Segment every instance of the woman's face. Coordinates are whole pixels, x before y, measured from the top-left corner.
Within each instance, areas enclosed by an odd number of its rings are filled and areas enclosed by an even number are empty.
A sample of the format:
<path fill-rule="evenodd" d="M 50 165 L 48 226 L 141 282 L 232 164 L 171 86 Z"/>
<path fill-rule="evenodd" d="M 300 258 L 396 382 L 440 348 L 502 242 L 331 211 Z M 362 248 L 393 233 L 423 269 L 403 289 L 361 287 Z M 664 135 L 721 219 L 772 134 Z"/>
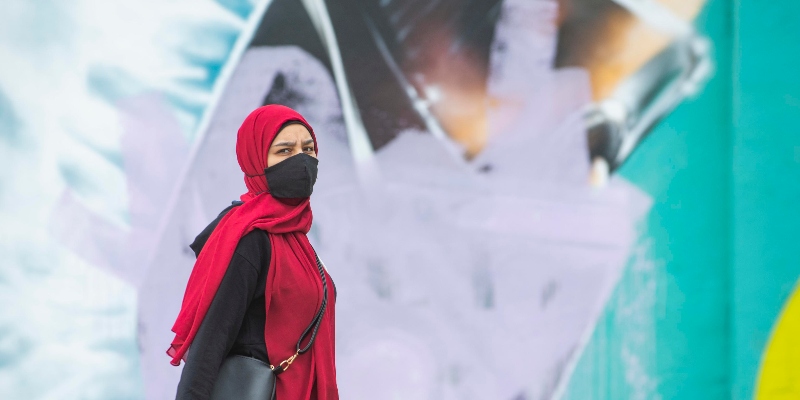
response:
<path fill-rule="evenodd" d="M 314 141 L 310 133 L 306 127 L 301 124 L 291 124 L 283 128 L 274 139 L 269 150 L 267 161 L 267 167 L 270 167 L 300 153 L 304 153 L 316 158 L 316 151 Z"/>

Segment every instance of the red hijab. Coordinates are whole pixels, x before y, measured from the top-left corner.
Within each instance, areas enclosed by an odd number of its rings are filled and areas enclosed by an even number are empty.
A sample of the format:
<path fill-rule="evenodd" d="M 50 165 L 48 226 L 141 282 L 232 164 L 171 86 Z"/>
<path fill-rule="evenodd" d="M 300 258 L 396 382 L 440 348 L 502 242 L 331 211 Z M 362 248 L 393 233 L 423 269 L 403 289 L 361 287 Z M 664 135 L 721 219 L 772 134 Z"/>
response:
<path fill-rule="evenodd" d="M 265 340 L 271 363 L 275 365 L 295 354 L 298 339 L 314 317 L 321 304 L 323 290 L 314 252 L 306 236 L 312 224 L 312 213 L 308 199 L 289 204 L 271 196 L 263 172 L 267 165 L 268 150 L 281 128 L 288 122 L 294 121 L 303 124 L 311 133 L 316 145 L 316 138 L 311 127 L 299 113 L 285 106 L 269 105 L 258 108 L 247 117 L 238 131 L 236 150 L 238 162 L 244 174 L 248 192 L 240 197 L 244 204 L 234 208 L 224 216 L 207 241 L 196 262 L 188 282 L 181 309 L 172 330 L 176 335 L 167 353 L 176 367 L 184 359 L 223 278 L 240 238 L 255 229 L 262 229 L 268 233 L 272 248 L 269 273 L 267 277 L 265 299 L 266 317 Z M 276 396 L 281 399 L 306 399 L 329 400 L 338 399 L 335 367 L 334 336 L 335 302 L 332 281 L 328 275 L 328 304 L 314 343 L 309 351 L 298 356 L 287 370 L 277 376 Z"/>

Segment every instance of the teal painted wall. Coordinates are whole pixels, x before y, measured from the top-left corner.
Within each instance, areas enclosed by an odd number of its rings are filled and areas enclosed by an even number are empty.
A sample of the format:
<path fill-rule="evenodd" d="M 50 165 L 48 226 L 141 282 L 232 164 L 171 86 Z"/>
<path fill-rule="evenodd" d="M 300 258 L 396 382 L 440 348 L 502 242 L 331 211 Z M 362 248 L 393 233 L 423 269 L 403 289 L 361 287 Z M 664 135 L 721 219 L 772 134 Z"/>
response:
<path fill-rule="evenodd" d="M 620 172 L 655 200 L 650 215 L 644 223 L 637 248 L 569 383 L 564 399 L 751 399 L 753 395 L 761 356 L 774 322 L 800 275 L 800 66 L 800 1 L 711 0 L 697 20 L 697 28 L 712 39 L 715 75 L 697 97 L 684 103 L 654 130 Z"/>
<path fill-rule="evenodd" d="M 737 0 L 734 8 L 736 27 L 733 79 L 733 156 L 732 169 L 733 255 L 732 273 L 733 306 L 732 333 L 733 351 L 732 378 L 734 399 L 751 399 L 763 349 L 777 317 L 800 275 L 800 1 L 771 1 Z"/>

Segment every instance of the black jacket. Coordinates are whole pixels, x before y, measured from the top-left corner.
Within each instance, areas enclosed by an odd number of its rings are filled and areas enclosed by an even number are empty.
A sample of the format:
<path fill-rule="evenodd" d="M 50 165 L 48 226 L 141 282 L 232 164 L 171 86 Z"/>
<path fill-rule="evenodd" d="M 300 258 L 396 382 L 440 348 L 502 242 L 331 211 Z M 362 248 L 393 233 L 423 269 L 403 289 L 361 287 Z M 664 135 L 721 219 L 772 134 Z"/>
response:
<path fill-rule="evenodd" d="M 176 399 L 183 400 L 208 399 L 215 383 L 221 363 L 229 355 L 244 355 L 269 363 L 264 335 L 265 331 L 265 288 L 271 253 L 269 237 L 265 231 L 256 229 L 240 239 L 228 268 L 206 315 L 190 347 L 178 387 Z M 234 202 L 200 233 L 190 247 L 198 255 L 214 229 L 225 214 L 241 202 Z"/>

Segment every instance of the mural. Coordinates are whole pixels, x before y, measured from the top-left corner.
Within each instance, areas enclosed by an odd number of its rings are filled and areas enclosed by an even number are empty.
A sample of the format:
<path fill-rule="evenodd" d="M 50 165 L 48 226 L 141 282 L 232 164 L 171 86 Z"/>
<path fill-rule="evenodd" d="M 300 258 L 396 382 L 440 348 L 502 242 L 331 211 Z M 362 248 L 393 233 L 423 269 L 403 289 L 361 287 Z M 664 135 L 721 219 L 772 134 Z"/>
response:
<path fill-rule="evenodd" d="M 728 252 L 728 191 L 708 186 L 708 179 L 729 179 L 728 134 L 730 54 L 729 6 L 720 1 L 536 0 L 265 0 L 181 2 L 173 4 L 47 6 L 50 17 L 38 5 L 8 2 L 0 55 L 11 62 L 0 68 L 0 123 L 3 158 L 20 173 L 1 172 L 0 209 L 4 219 L 4 268 L 0 269 L 1 299 L 24 305 L 0 313 L 0 391 L 14 398 L 171 398 L 180 373 L 164 355 L 194 257 L 187 246 L 215 215 L 245 190 L 234 155 L 235 130 L 251 109 L 276 102 L 299 109 L 315 128 L 322 149 L 320 175 L 312 201 L 316 220 L 309 237 L 338 284 L 337 363 L 342 399 L 470 399 L 675 398 L 725 398 L 731 390 L 766 399 L 793 396 L 797 294 L 787 301 L 763 353 L 762 369 L 729 378 L 728 360 L 708 369 L 694 357 L 719 360 L 730 352 L 724 320 L 729 313 Z M 693 130 L 690 138 L 668 136 L 682 121 Z M 671 221 L 704 221 L 695 229 L 661 221 L 672 215 Z M 686 258 L 699 269 L 692 276 L 680 268 Z M 4 192 L 36 199 L 20 204 Z M 664 198 L 682 188 L 682 203 Z M 705 196 L 702 210 L 691 202 Z M 49 27 L 32 34 L 31 25 Z"/>
<path fill-rule="evenodd" d="M 755 399 L 790 399 L 800 392 L 800 370 L 797 363 L 800 358 L 800 347 L 796 339 L 800 333 L 800 290 L 795 290 L 777 321 L 774 332 L 765 350 L 756 391 Z"/>

